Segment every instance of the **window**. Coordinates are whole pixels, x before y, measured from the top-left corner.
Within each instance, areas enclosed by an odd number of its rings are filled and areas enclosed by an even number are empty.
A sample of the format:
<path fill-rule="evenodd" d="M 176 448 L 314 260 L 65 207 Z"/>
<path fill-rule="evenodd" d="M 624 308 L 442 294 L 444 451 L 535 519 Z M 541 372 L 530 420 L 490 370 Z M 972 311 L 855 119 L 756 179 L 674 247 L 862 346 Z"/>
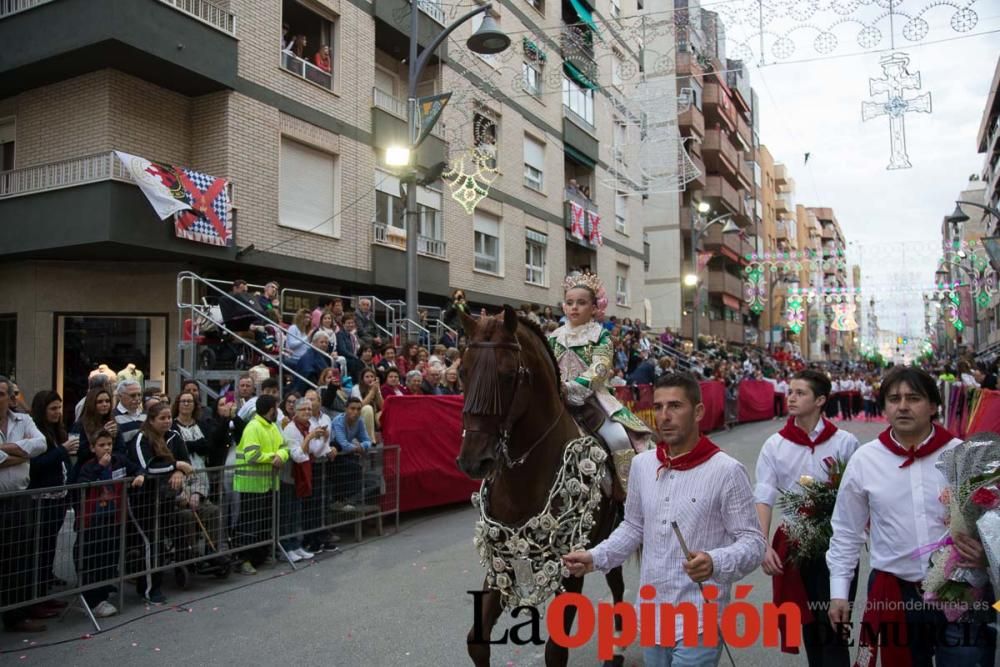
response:
<path fill-rule="evenodd" d="M 478 270 L 500 275 L 502 252 L 500 233 L 500 221 L 496 216 L 476 210 L 474 214 L 474 267 Z"/>
<path fill-rule="evenodd" d="M 376 193 L 375 240 L 393 245 L 404 245 L 406 236 L 405 200 L 399 196 L 400 188 L 399 178 L 383 171 L 375 170 Z M 441 193 L 419 185 L 417 192 L 418 235 L 433 240 L 443 240 L 443 230 L 441 216 Z"/>
<path fill-rule="evenodd" d="M 582 86 L 567 77 L 563 77 L 563 104 L 580 118 L 592 126 L 594 122 L 594 95 L 593 90 Z"/>
<path fill-rule="evenodd" d="M 615 227 L 618 232 L 623 233 L 627 233 L 627 196 L 621 192 L 616 192 L 615 199 Z"/>
<path fill-rule="evenodd" d="M 612 144 L 612 148 L 613 160 L 625 163 L 625 150 L 628 144 L 627 137 L 627 125 L 625 121 L 619 117 L 616 117 L 613 125 Z"/>
<path fill-rule="evenodd" d="M 339 225 L 335 217 L 337 157 L 333 155 L 282 136 L 280 150 L 279 225 L 315 233 L 336 236 Z"/>
<path fill-rule="evenodd" d="M 629 304 L 628 285 L 628 274 L 629 266 L 622 264 L 618 264 L 616 274 L 616 304 L 620 306 L 626 306 Z"/>
<path fill-rule="evenodd" d="M 702 109 L 703 86 L 700 80 L 694 77 L 679 77 L 677 81 L 678 83 L 678 95 L 685 101 L 698 110 Z"/>
<path fill-rule="evenodd" d="M 474 144 L 479 155 L 483 158 L 486 165 L 493 169 L 497 169 L 498 139 L 498 127 L 496 119 L 483 113 L 477 112 L 474 116 L 473 128 L 474 134 Z"/>
<path fill-rule="evenodd" d="M 544 158 L 545 144 L 525 134 L 524 141 L 524 186 L 538 191 L 542 191 L 544 186 Z"/>
<path fill-rule="evenodd" d="M 526 229 L 525 259 L 526 283 L 546 287 L 546 261 L 547 235 L 530 229 Z"/>
<path fill-rule="evenodd" d="M 610 13 L 613 18 L 620 18 L 621 14 L 621 0 L 610 0 Z"/>
<path fill-rule="evenodd" d="M 15 126 L 15 122 L 13 118 L 8 119 L 0 119 L 0 172 L 12 170 L 14 166 Z"/>
<path fill-rule="evenodd" d="M 334 42 L 335 23 L 308 9 L 302 4 L 294 0 L 283 0 L 282 7 L 283 33 L 281 43 L 281 64 L 284 69 L 308 81 L 331 90 L 333 85 Z"/>
<path fill-rule="evenodd" d="M 541 80 L 542 76 L 540 63 L 525 61 L 523 64 L 523 89 L 530 94 L 537 97 L 541 95 Z"/>

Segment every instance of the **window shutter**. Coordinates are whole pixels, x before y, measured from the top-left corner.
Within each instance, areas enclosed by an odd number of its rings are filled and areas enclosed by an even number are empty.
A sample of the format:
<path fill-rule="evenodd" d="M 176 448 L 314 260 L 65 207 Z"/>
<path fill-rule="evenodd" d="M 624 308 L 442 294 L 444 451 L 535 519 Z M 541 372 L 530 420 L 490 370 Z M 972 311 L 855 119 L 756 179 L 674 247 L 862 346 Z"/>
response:
<path fill-rule="evenodd" d="M 334 235 L 336 230 L 335 209 L 335 156 L 283 137 L 281 141 L 279 198 L 279 218 L 282 225 L 316 233 Z"/>

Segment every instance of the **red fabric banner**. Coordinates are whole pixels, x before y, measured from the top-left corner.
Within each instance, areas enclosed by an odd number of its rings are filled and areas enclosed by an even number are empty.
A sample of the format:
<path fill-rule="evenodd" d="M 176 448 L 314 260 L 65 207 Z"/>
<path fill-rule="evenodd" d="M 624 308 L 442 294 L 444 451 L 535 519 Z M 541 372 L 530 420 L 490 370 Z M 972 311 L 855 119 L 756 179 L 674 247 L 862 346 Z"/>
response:
<path fill-rule="evenodd" d="M 971 419 L 967 431 L 969 435 L 987 432 L 1000 432 L 1000 391 L 983 390 L 979 402 Z"/>
<path fill-rule="evenodd" d="M 723 383 L 718 381 L 702 381 L 700 385 L 705 413 L 699 424 L 702 433 L 708 433 L 724 426 L 725 412 L 725 388 Z"/>
<path fill-rule="evenodd" d="M 479 489 L 481 482 L 471 480 L 457 468 L 456 462 L 461 446 L 463 396 L 395 396 L 386 399 L 381 421 L 384 444 L 400 446 L 400 511 L 406 511 L 460 502 L 469 502 L 471 494 Z"/>
<path fill-rule="evenodd" d="M 774 417 L 774 385 L 766 380 L 753 380 L 747 379 L 740 382 L 738 396 L 738 419 L 739 423 L 770 419 Z"/>

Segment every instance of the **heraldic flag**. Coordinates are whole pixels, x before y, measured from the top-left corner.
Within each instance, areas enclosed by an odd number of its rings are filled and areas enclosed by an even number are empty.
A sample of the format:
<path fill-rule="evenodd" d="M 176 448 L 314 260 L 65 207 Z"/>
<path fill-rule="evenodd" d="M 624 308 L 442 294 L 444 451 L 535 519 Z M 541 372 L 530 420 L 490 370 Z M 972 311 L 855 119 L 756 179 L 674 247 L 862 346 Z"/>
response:
<path fill-rule="evenodd" d="M 161 220 L 173 215 L 175 219 L 175 236 L 193 241 L 224 247 L 233 245 L 232 222 L 227 180 L 192 170 L 153 162 L 137 156 L 114 151 L 126 170 L 142 191 Z"/>

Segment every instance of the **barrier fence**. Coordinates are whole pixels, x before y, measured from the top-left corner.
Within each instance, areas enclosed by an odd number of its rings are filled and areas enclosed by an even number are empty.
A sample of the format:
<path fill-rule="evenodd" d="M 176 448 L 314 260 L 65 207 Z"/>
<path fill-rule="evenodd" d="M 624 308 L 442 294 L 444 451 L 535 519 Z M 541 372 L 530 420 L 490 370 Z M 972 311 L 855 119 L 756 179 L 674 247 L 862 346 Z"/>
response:
<path fill-rule="evenodd" d="M 372 520 L 381 536 L 386 518 L 395 516 L 396 530 L 399 526 L 400 447 L 385 445 L 360 454 L 339 454 L 335 459 L 287 465 L 271 474 L 270 491 L 238 494 L 233 488 L 235 466 L 199 469 L 189 477 L 145 477 L 141 484 L 113 462 L 101 476 L 114 477 L 59 487 L 0 493 L 0 612 L 4 613 L 51 600 L 75 596 L 97 631 L 101 629 L 93 610 L 105 600 L 123 608 L 127 587 L 142 596 L 158 589 L 164 574 L 172 572 L 177 584 L 185 589 L 196 574 L 227 578 L 234 564 L 246 560 L 257 566 L 271 556 L 288 559 L 288 552 L 329 542 L 332 531 L 353 526 L 356 540 L 361 541 L 364 523 Z M 93 464 L 90 472 L 102 472 Z M 108 598 L 117 589 L 114 602 Z"/>

